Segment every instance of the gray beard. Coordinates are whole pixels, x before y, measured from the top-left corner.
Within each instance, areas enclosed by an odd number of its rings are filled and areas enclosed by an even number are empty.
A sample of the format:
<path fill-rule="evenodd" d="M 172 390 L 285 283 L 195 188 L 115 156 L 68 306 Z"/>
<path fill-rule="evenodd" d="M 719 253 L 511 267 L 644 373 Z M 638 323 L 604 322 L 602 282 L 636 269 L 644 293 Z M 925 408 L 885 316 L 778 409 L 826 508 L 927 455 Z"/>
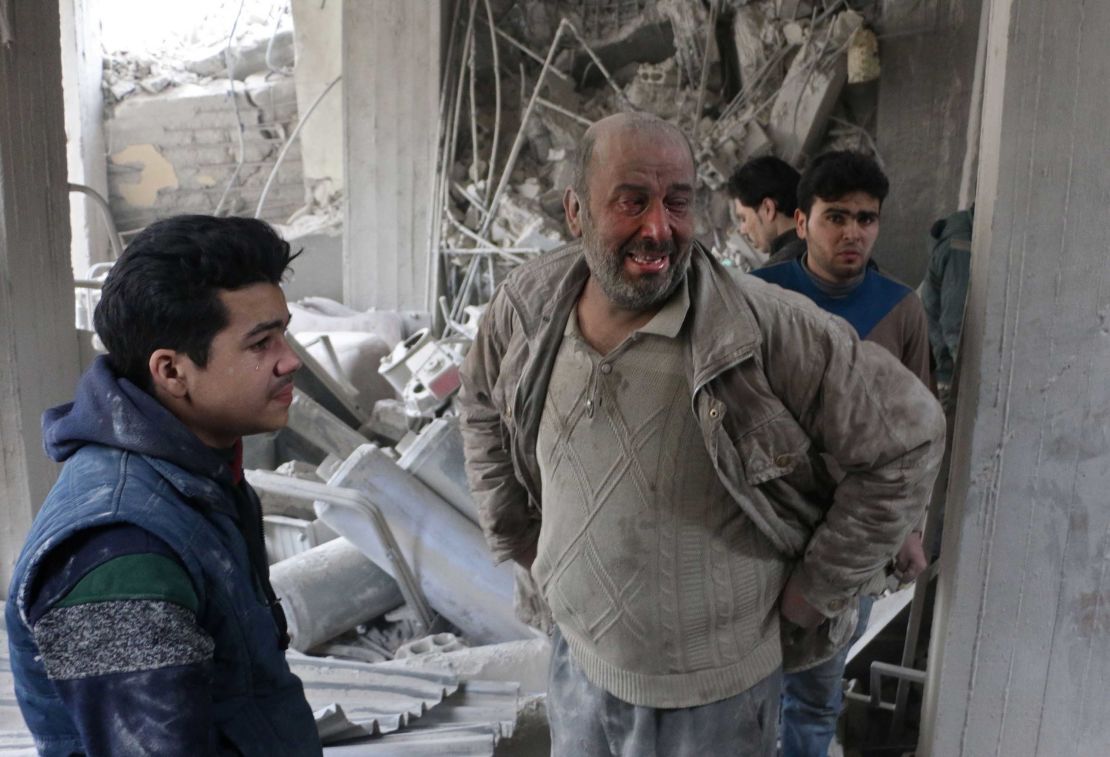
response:
<path fill-rule="evenodd" d="M 635 311 L 645 311 L 666 302 L 684 280 L 690 264 L 692 245 L 688 245 L 680 251 L 672 239 L 660 245 L 640 240 L 626 244 L 615 252 L 602 249 L 593 233 L 591 226 L 583 223 L 582 247 L 591 275 L 611 302 L 624 310 Z M 635 252 L 666 252 L 671 256 L 670 265 L 666 271 L 659 274 L 641 276 L 637 281 L 626 278 L 623 268 L 626 255 Z"/>

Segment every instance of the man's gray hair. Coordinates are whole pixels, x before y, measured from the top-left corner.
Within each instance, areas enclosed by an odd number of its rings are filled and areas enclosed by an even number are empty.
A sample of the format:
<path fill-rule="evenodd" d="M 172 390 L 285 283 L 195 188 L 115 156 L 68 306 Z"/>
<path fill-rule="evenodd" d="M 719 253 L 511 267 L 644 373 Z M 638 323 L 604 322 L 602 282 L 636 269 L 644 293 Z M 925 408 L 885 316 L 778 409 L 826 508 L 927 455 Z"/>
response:
<path fill-rule="evenodd" d="M 588 205 L 588 176 L 599 131 L 597 127 L 608 119 L 604 119 L 587 129 L 576 148 L 574 156 L 572 187 L 583 206 Z M 685 133 L 675 125 L 653 114 L 636 112 L 620 113 L 620 128 L 629 130 L 654 132 L 658 134 L 666 134 L 679 137 L 690 152 L 691 163 L 695 163 L 693 147 Z"/>

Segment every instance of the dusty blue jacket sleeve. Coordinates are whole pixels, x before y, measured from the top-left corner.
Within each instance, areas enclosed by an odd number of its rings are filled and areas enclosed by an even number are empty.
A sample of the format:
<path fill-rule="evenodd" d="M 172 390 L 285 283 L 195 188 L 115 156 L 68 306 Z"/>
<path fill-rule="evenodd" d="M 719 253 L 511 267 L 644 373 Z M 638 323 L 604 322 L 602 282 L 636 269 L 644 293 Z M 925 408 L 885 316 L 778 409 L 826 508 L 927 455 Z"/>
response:
<path fill-rule="evenodd" d="M 210 688 L 213 641 L 196 622 L 196 597 L 185 569 L 163 543 L 132 525 L 81 534 L 48 563 L 33 594 L 29 615 L 35 644 L 55 692 L 80 735 L 84 752 L 89 755 L 201 755 L 214 753 Z"/>
<path fill-rule="evenodd" d="M 209 742 L 213 737 L 208 667 L 203 664 L 190 664 L 166 668 L 101 675 L 55 682 L 59 695 L 74 718 L 88 755 L 153 755 L 180 757 L 217 754 L 217 745 Z"/>

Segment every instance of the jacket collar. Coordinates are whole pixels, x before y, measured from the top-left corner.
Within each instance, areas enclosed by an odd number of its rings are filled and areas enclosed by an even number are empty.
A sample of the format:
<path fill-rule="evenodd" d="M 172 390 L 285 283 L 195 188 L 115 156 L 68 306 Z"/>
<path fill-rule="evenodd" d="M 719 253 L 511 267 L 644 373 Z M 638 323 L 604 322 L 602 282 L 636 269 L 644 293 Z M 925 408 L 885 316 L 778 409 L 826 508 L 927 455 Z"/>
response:
<path fill-rule="evenodd" d="M 743 275 L 737 270 L 735 274 L 724 267 L 700 244 L 695 243 L 688 279 L 691 304 L 689 333 L 692 391 L 696 392 L 699 388 L 722 371 L 754 353 L 763 340 L 751 307 L 742 292 L 738 277 Z"/>
<path fill-rule="evenodd" d="M 744 274 L 726 269 L 699 242 L 694 242 L 687 279 L 690 302 L 688 320 L 692 389 L 699 387 L 719 372 L 756 351 L 762 339 L 755 317 L 737 279 Z M 557 348 L 569 316 L 590 274 L 578 242 L 549 254 L 551 264 L 563 263 L 562 274 L 552 292 L 522 292 L 518 302 L 526 314 L 531 309 L 532 315 L 523 319 L 531 337 L 540 336 L 534 353 Z"/>

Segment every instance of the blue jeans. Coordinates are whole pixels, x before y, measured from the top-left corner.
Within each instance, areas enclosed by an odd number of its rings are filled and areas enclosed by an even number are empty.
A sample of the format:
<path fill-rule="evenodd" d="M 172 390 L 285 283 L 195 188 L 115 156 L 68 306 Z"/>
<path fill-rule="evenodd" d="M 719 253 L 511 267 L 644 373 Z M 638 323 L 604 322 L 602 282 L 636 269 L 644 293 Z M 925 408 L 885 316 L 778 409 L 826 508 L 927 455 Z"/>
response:
<path fill-rule="evenodd" d="M 850 642 L 834 657 L 814 667 L 784 676 L 781 723 L 782 757 L 827 757 L 828 749 L 835 734 L 837 722 L 843 703 L 843 690 L 842 681 L 850 647 L 862 636 L 867 626 L 874 598 L 861 595 L 858 622 Z"/>
<path fill-rule="evenodd" d="M 590 682 L 574 661 L 561 634 L 556 629 L 548 681 L 547 709 L 552 741 L 551 757 L 714 757 L 718 755 L 732 757 L 774 757 L 781 686 L 781 668 L 745 691 L 729 698 L 701 706 L 671 709 L 663 709 L 632 705 L 617 698 Z"/>

